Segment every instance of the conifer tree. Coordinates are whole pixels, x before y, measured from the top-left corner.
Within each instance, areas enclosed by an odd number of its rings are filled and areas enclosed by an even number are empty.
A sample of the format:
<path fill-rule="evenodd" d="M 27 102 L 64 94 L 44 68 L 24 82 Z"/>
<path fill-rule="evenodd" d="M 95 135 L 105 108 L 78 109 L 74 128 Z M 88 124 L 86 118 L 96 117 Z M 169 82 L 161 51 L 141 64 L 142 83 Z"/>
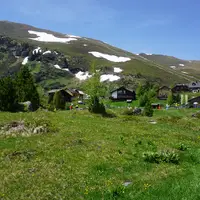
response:
<path fill-rule="evenodd" d="M 14 84 L 13 80 L 9 77 L 4 78 L 0 79 L 0 110 L 3 111 L 8 111 L 12 112 L 16 110 L 17 100 L 16 90 Z"/>
<path fill-rule="evenodd" d="M 39 108 L 40 102 L 39 95 L 37 91 L 37 89 L 34 83 L 33 77 L 30 72 L 28 68 L 28 66 L 24 65 L 26 66 L 22 66 L 16 77 L 15 83 L 16 85 L 17 98 L 18 102 L 22 102 L 29 101 L 33 104 L 32 105 L 33 110 L 37 110 Z"/>
<path fill-rule="evenodd" d="M 66 102 L 61 93 L 61 91 L 57 91 L 54 95 L 53 100 L 53 107 L 56 109 L 60 110 L 64 110 L 65 108 L 65 106 Z"/>

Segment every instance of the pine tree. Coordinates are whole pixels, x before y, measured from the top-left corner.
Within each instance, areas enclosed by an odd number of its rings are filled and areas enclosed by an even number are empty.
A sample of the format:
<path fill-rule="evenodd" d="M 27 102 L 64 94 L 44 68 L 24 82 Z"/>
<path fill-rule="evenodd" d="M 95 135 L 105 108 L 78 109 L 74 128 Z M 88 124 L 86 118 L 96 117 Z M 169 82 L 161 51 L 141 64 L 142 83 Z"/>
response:
<path fill-rule="evenodd" d="M 28 66 L 22 66 L 18 74 L 17 73 L 15 84 L 16 82 L 17 96 L 18 102 L 22 102 L 29 101 L 33 104 L 32 105 L 33 110 L 37 110 L 39 107 L 40 103 L 39 94 L 38 94 L 36 86 L 35 86 L 33 78 L 28 68 Z"/>
<path fill-rule="evenodd" d="M 14 112 L 16 110 L 17 100 L 16 90 L 12 79 L 9 77 L 5 77 L 7 78 L 0 79 L 0 110 L 3 111 L 7 111 Z"/>
<path fill-rule="evenodd" d="M 53 107 L 57 109 L 58 110 L 64 110 L 65 108 L 66 102 L 63 96 L 62 95 L 61 91 L 57 91 L 54 95 L 53 100 Z"/>

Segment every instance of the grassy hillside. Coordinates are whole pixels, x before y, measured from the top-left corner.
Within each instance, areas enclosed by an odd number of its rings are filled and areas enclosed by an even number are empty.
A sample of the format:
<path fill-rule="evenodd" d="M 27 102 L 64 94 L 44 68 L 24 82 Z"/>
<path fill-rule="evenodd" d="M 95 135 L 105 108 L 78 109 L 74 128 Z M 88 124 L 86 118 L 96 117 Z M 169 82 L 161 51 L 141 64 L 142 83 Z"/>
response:
<path fill-rule="evenodd" d="M 0 135 L 0 199 L 5 200 L 10 199 L 14 200 L 31 199 L 35 199 L 39 200 L 46 199 L 96 199 L 131 199 L 144 200 L 160 199 L 165 200 L 172 199 L 181 200 L 183 199 L 192 200 L 200 198 L 199 194 L 200 186 L 199 181 L 200 175 L 199 158 L 200 148 L 199 119 L 191 118 L 191 113 L 196 112 L 193 110 L 161 110 L 156 112 L 153 118 L 158 124 L 151 124 L 149 118 L 141 117 L 128 117 L 118 114 L 117 118 L 103 118 L 99 116 L 92 115 L 84 111 L 66 111 L 53 113 L 49 112 L 21 113 L 0 113 L 0 121 L 2 126 L 14 120 L 25 120 L 26 124 L 36 126 L 43 124 L 48 124 L 51 131 L 45 134 L 39 134 L 28 136 L 6 136 Z M 145 161 L 144 154 L 148 152 L 173 152 L 179 159 L 177 164 L 164 162 L 156 163 Z M 173 161 L 173 157 L 169 160 Z"/>
<path fill-rule="evenodd" d="M 98 69 L 102 69 L 102 73 L 113 73 L 113 67 L 120 67 L 124 71 L 120 75 L 122 79 L 115 84 L 121 85 L 122 82 L 128 82 L 133 85 L 134 85 L 145 80 L 156 82 L 162 85 L 169 85 L 182 82 L 189 82 L 196 79 L 196 77 L 184 74 L 179 71 L 175 71 L 151 60 L 149 60 L 143 56 L 139 56 L 129 52 L 110 45 L 98 40 L 85 37 L 78 38 L 76 41 L 71 41 L 65 44 L 61 43 L 43 42 L 34 41 L 29 39 L 37 37 L 36 35 L 29 34 L 28 30 L 43 32 L 51 34 L 57 37 L 65 38 L 67 35 L 52 31 L 38 28 L 28 25 L 4 21 L 0 21 L 0 35 L 5 35 L 15 41 L 17 45 L 28 43 L 28 50 L 30 55 L 31 50 L 39 46 L 44 50 L 46 49 L 51 50 L 55 50 L 64 55 L 62 57 L 67 59 L 68 67 L 76 71 L 88 71 L 91 63 L 95 60 Z M 46 63 L 42 63 L 42 72 L 37 72 L 40 77 L 41 73 L 43 78 L 46 72 L 46 79 L 42 78 L 41 82 L 42 86 L 49 87 L 48 82 L 55 85 L 59 82 L 62 84 L 68 84 L 76 86 L 77 84 L 81 85 L 83 83 L 70 76 L 66 73 L 60 73 L 57 70 L 54 75 L 53 64 L 49 63 L 46 68 Z M 8 55 L 12 54 L 12 47 L 5 54 L 2 60 L 0 54 L 0 75 L 7 70 L 16 71 L 19 67 L 19 63 L 22 62 L 23 58 L 18 59 L 13 56 L 8 59 Z M 131 58 L 131 61 L 119 63 L 112 62 L 103 58 L 97 58 L 88 53 L 91 51 L 95 51 L 106 54 L 118 56 L 122 56 Z M 0 50 L 0 52 L 5 49 L 5 45 Z M 66 74 L 66 80 L 63 79 Z M 142 76 L 138 76 L 139 73 Z"/>
<path fill-rule="evenodd" d="M 197 79 L 200 79 L 200 63 L 199 61 L 195 61 L 191 60 L 191 61 L 180 59 L 172 56 L 153 54 L 149 55 L 142 53 L 141 52 L 140 56 L 149 60 L 153 62 L 161 65 L 165 67 L 168 69 L 171 67 L 175 67 L 175 69 L 173 69 L 175 73 L 181 73 L 187 76 L 193 77 Z M 186 74 L 187 73 L 189 74 Z"/>

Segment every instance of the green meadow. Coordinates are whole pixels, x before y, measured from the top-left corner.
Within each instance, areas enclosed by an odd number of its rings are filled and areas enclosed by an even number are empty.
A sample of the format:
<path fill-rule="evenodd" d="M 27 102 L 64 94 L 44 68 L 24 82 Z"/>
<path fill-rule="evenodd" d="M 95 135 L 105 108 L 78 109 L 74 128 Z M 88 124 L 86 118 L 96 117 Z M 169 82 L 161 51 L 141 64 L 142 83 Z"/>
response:
<path fill-rule="evenodd" d="M 26 124 L 37 126 L 43 124 L 47 124 L 49 129 L 47 133 L 24 135 L 5 135 L 1 130 L 0 139 L 0 200 L 46 200 L 44 199 L 58 200 L 64 199 L 71 200 L 81 199 L 94 200 L 102 199 L 151 200 L 159 199 L 166 200 L 191 200 L 200 199 L 200 131 L 199 118 L 194 118 L 190 116 L 197 111 L 190 109 L 172 110 L 155 110 L 153 118 L 130 116 L 122 115 L 119 111 L 112 110 L 112 115 L 108 118 L 97 115 L 93 115 L 86 111 L 63 111 L 51 112 L 39 111 L 32 113 L 0 113 L 0 126 L 2 130 L 5 125 L 13 121 L 22 121 Z"/>

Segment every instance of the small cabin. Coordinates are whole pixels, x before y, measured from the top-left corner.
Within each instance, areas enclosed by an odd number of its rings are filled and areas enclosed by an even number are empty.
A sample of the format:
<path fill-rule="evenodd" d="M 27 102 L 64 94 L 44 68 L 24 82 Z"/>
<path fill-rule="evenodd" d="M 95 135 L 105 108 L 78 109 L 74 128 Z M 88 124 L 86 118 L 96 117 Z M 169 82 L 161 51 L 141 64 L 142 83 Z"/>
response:
<path fill-rule="evenodd" d="M 160 100 L 166 100 L 167 99 L 169 94 L 170 94 L 171 90 L 169 87 L 165 86 L 164 86 L 160 88 L 159 88 L 157 92 L 157 98 Z"/>
<path fill-rule="evenodd" d="M 120 87 L 120 88 L 113 90 L 111 93 L 110 99 L 114 101 L 121 101 L 134 100 L 136 99 L 136 95 L 135 91 L 133 91 L 129 90 L 124 87 Z"/>
<path fill-rule="evenodd" d="M 71 102 L 72 100 L 73 95 L 68 89 L 64 88 L 62 89 L 55 89 L 48 91 L 48 97 L 49 95 L 48 103 L 50 104 L 53 100 L 54 95 L 55 93 L 60 91 L 62 95 L 62 96 L 66 102 Z"/>
<path fill-rule="evenodd" d="M 194 93 L 200 92 L 200 82 L 196 81 L 197 82 L 193 82 L 189 84 L 188 83 L 189 90 Z"/>
<path fill-rule="evenodd" d="M 171 89 L 173 93 L 187 92 L 191 91 L 189 90 L 189 86 L 185 84 L 177 84 Z"/>
<path fill-rule="evenodd" d="M 82 101 L 83 101 L 84 95 L 85 95 L 84 92 L 81 91 L 77 89 L 70 89 L 70 91 L 73 95 L 73 99 L 78 99 Z"/>

